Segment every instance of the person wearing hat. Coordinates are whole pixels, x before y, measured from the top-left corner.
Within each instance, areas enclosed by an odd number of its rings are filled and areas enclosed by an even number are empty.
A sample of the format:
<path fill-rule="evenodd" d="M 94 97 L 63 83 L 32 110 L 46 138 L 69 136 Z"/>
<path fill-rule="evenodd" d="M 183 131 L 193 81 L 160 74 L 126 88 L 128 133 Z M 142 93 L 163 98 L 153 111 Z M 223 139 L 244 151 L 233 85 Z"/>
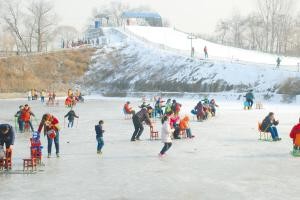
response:
<path fill-rule="evenodd" d="M 47 135 L 48 147 L 48 158 L 52 157 L 51 156 L 52 143 L 54 142 L 56 150 L 56 156 L 59 157 L 59 132 L 60 128 L 58 119 L 52 115 L 48 113 L 46 114 L 44 114 L 41 121 L 37 133 L 38 131 L 39 135 L 44 127 L 44 134 Z"/>
<path fill-rule="evenodd" d="M 140 140 L 140 136 L 142 135 L 144 129 L 143 125 L 143 121 L 144 122 L 151 127 L 153 127 L 153 125 L 150 119 L 149 113 L 152 113 L 153 108 L 150 106 L 146 106 L 148 107 L 143 107 L 140 111 L 133 115 L 132 120 L 133 120 L 133 124 L 135 129 L 133 135 L 132 134 L 131 141 L 133 141 Z"/>
<path fill-rule="evenodd" d="M 14 144 L 15 138 L 15 133 L 11 125 L 7 124 L 1 124 L 0 127 L 0 146 L 4 147 L 4 143 L 6 148 L 7 149 L 11 149 Z"/>

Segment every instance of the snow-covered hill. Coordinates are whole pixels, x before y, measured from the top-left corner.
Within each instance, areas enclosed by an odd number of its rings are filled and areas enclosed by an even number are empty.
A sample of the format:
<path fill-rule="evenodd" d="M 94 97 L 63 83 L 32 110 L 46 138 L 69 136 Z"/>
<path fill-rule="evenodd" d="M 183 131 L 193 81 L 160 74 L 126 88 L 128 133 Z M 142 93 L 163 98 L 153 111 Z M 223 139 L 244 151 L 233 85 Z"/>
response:
<path fill-rule="evenodd" d="M 203 60 L 196 58 L 193 59 L 179 52 L 159 48 L 132 35 L 127 33 L 120 29 L 109 28 L 104 30 L 105 35 L 109 43 L 98 50 L 93 58 L 92 64 L 89 71 L 84 78 L 84 82 L 87 89 L 92 92 L 107 91 L 111 92 L 128 91 L 157 91 L 192 92 L 221 92 L 225 91 L 238 92 L 243 92 L 251 88 L 258 92 L 276 92 L 280 86 L 289 78 L 296 78 L 300 77 L 300 73 L 284 69 L 275 69 L 269 65 L 232 62 L 231 61 Z M 144 37 L 153 38 L 158 38 L 156 34 L 146 34 L 144 30 Z M 248 57 L 254 56 L 256 62 L 260 62 L 259 57 L 254 55 Z M 180 46 L 181 41 L 179 40 L 173 44 Z M 133 27 L 131 31 L 140 29 L 137 27 Z M 241 50 L 241 55 L 245 53 L 245 50 Z M 153 28 L 148 27 L 150 33 Z"/>
<path fill-rule="evenodd" d="M 217 44 L 201 39 L 194 39 L 193 42 L 193 46 L 195 49 L 195 53 L 196 57 L 200 58 L 204 58 L 204 47 L 207 46 L 208 50 L 209 58 L 213 60 L 221 60 L 244 63 L 268 64 L 272 66 L 276 65 L 276 61 L 278 57 L 278 55 L 264 53 L 262 52 L 246 50 Z M 129 33 L 139 37 L 146 41 L 158 44 L 163 48 L 170 48 L 175 50 L 179 50 L 187 55 L 190 55 L 191 43 L 190 39 L 188 39 L 188 34 L 181 32 L 175 30 L 171 28 L 161 27 L 132 26 L 131 26 L 127 26 L 124 30 Z M 295 70 L 297 66 L 300 61 L 300 58 L 292 57 L 283 57 L 279 56 L 283 62 L 281 64 L 284 69 Z"/>

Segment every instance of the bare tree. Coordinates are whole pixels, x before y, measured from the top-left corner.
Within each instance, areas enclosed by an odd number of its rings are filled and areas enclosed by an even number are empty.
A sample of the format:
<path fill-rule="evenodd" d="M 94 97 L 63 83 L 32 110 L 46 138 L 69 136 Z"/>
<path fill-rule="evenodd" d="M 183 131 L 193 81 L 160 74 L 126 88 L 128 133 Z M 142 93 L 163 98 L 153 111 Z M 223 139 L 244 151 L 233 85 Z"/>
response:
<path fill-rule="evenodd" d="M 47 38 L 48 38 L 47 34 L 51 33 L 51 28 L 53 27 L 54 23 L 55 14 L 54 13 L 54 8 L 50 1 L 42 0 L 36 0 L 38 1 L 34 1 L 29 5 L 28 9 L 34 23 L 33 23 L 37 48 L 38 53 L 39 52 L 43 50 L 43 43 L 47 43 Z"/>
<path fill-rule="evenodd" d="M 22 33 L 21 26 L 22 26 L 20 22 L 21 22 L 21 15 L 23 14 L 20 9 L 21 1 L 17 0 L 16 1 L 12 0 L 4 0 L 3 3 L 4 8 L 3 15 L 1 16 L 4 22 L 7 27 L 11 32 L 15 39 L 17 48 L 18 50 L 20 49 L 24 49 L 26 52 L 27 53 L 29 52 L 24 36 Z"/>

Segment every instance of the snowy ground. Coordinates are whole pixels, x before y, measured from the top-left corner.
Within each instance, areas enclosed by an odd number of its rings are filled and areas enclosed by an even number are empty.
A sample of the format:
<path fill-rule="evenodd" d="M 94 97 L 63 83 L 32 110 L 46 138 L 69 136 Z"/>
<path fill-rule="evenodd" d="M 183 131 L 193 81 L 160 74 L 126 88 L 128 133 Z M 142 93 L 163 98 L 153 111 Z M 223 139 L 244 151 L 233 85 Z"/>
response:
<path fill-rule="evenodd" d="M 45 167 L 41 167 L 39 173 L 27 175 L 0 174 L 0 189 L 1 199 L 32 199 L 99 200 L 166 199 L 170 200 L 207 199 L 220 199 L 241 200 L 265 199 L 280 200 L 285 199 L 294 200 L 299 199 L 300 192 L 299 185 L 300 175 L 298 171 L 300 160 L 290 156 L 291 142 L 288 136 L 291 126 L 298 120 L 299 114 L 295 110 L 299 108 L 295 105 L 265 105 L 265 110 L 255 110 L 247 111 L 241 110 L 241 102 L 219 102 L 220 106 L 216 118 L 203 123 L 191 122 L 192 131 L 196 135 L 196 139 L 175 141 L 166 158 L 160 160 L 157 155 L 162 147 L 161 141 L 149 141 L 149 130 L 146 128 L 141 142 L 131 143 L 129 140 L 133 130 L 131 120 L 124 120 L 121 110 L 125 99 L 112 98 L 108 99 L 89 100 L 85 103 L 77 106 L 75 111 L 80 115 L 78 128 L 70 129 L 63 128 L 60 135 L 61 153 L 61 158 L 44 158 Z M 269 111 L 274 111 L 280 121 L 279 132 L 283 140 L 277 143 L 263 142 L 258 141 L 257 122 L 263 118 Z M 29 156 L 29 135 L 23 135 L 17 134 L 14 150 L 14 170 L 22 169 L 22 163 L 21 159 Z M 0 123 L 6 122 L 13 123 L 13 114 L 19 105 L 26 102 L 18 100 L 0 100 Z M 100 118 L 105 121 L 105 144 L 103 157 L 97 156 L 94 126 Z M 63 116 L 68 110 L 62 106 L 55 108 L 50 108 L 43 106 L 38 102 L 33 102 L 31 105 L 39 120 L 44 112 L 50 112 L 58 116 L 63 127 Z M 197 101 L 183 100 L 183 113 L 187 113 Z M 140 101 L 132 99 L 132 102 L 136 108 Z M 43 137 L 42 143 L 46 148 L 46 141 Z"/>

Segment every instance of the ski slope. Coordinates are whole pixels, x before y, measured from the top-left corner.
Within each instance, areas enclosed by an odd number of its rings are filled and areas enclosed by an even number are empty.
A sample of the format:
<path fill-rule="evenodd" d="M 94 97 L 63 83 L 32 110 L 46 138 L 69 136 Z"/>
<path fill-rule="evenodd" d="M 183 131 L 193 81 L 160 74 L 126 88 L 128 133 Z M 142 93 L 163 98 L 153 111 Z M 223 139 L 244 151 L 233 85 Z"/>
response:
<path fill-rule="evenodd" d="M 237 92 L 243 92 L 253 88 L 257 92 L 265 93 L 274 92 L 289 78 L 300 78 L 300 73 L 282 68 L 274 70 L 274 68 L 266 64 L 241 63 L 228 61 L 208 60 L 193 59 L 181 53 L 151 45 L 140 37 L 131 35 L 119 29 L 111 28 L 107 28 L 103 31 L 109 43 L 98 50 L 92 60 L 89 70 L 85 76 L 85 84 L 90 91 L 95 92 L 106 89 L 111 91 L 116 90 L 128 91 L 135 92 L 140 91 L 193 92 L 222 92 L 226 91 Z M 180 46 L 180 42 L 174 44 Z M 154 35 L 153 38 L 159 38 Z"/>
<path fill-rule="evenodd" d="M 203 49 L 207 45 L 209 58 L 215 60 L 224 60 L 238 62 L 247 62 L 261 64 L 276 65 L 276 61 L 279 55 L 274 55 L 261 52 L 241 49 L 217 44 L 200 39 L 193 40 L 193 45 L 195 49 L 195 56 L 199 58 L 204 58 L 204 54 Z M 134 26 L 127 26 L 125 29 L 126 31 L 144 39 L 149 42 L 161 45 L 162 48 L 169 48 L 181 51 L 186 54 L 190 56 L 191 42 L 189 38 L 188 40 L 188 35 L 185 33 L 177 31 L 171 28 L 161 27 Z M 292 57 L 284 57 L 280 56 L 281 60 L 282 60 L 281 65 L 293 70 L 297 69 L 297 64 L 300 63 L 300 58 Z"/>

